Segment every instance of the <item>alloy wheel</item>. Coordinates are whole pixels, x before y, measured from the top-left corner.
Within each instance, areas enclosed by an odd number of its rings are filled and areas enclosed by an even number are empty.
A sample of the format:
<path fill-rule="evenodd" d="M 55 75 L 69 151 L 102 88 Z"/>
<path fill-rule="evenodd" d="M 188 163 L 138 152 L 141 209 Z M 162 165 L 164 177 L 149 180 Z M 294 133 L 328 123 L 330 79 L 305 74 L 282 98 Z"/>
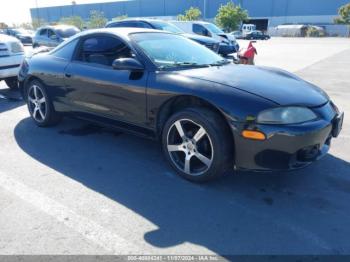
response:
<path fill-rule="evenodd" d="M 203 174 L 210 168 L 213 161 L 214 153 L 212 142 L 209 135 L 203 126 L 189 119 L 180 119 L 173 123 L 168 132 L 167 137 L 167 149 L 171 159 L 177 168 L 188 175 L 194 176 L 198 176 Z"/>
<path fill-rule="evenodd" d="M 37 85 L 33 85 L 29 88 L 28 95 L 28 102 L 29 110 L 31 115 L 37 122 L 41 122 L 45 121 L 46 116 L 47 112 L 47 102 L 42 89 Z"/>

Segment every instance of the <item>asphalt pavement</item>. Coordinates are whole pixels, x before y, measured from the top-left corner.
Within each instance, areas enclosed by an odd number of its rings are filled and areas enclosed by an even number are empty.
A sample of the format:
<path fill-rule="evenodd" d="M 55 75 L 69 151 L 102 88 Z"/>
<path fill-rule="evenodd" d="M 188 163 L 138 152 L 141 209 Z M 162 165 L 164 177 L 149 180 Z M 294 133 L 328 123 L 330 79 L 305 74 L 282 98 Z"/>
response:
<path fill-rule="evenodd" d="M 347 117 L 350 113 L 350 39 L 273 39 L 269 41 L 257 43 L 258 53 L 257 64 L 282 67 L 325 89 L 331 97 L 345 113 L 344 129 L 339 138 L 334 140 L 329 154 L 319 162 L 297 172 L 267 174 L 244 172 L 232 172 L 224 179 L 201 185 L 192 184 L 176 176 L 161 154 L 160 145 L 151 141 L 101 128 L 82 121 L 66 119 L 58 126 L 51 128 L 39 128 L 30 120 L 26 107 L 16 92 L 10 91 L 0 82 L 0 153 L 0 254 L 221 254 L 225 255 L 246 254 L 350 254 L 350 122 Z M 312 50 L 320 50 L 318 57 Z M 292 48 L 300 45 L 300 49 Z"/>

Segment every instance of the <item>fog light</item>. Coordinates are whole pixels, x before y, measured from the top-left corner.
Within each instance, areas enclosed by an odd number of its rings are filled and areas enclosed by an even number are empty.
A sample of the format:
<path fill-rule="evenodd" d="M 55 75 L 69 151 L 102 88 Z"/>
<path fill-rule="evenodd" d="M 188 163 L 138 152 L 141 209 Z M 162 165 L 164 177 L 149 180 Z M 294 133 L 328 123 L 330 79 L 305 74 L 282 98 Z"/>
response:
<path fill-rule="evenodd" d="M 299 161 L 306 161 L 306 162 L 315 160 L 319 154 L 320 148 L 320 146 L 318 145 L 314 145 L 312 146 L 306 147 L 298 151 L 297 157 Z"/>

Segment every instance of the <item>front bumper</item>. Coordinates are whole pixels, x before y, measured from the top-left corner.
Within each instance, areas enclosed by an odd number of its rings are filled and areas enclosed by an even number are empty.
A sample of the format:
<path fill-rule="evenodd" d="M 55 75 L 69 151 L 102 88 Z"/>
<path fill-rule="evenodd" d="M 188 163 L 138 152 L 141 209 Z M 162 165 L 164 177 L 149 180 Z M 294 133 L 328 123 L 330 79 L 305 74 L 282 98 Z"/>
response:
<path fill-rule="evenodd" d="M 20 65 L 22 64 L 24 57 L 24 55 L 11 55 L 13 56 L 1 57 L 0 58 L 0 79 L 4 79 L 9 77 L 13 77 L 18 75 L 20 69 Z"/>
<path fill-rule="evenodd" d="M 219 54 L 226 56 L 227 55 L 238 52 L 239 48 L 239 45 L 238 44 L 234 45 L 224 45 L 220 44 L 219 49 Z"/>
<path fill-rule="evenodd" d="M 30 37 L 25 37 L 23 38 L 17 38 L 24 44 L 32 44 L 33 43 L 33 39 Z"/>
<path fill-rule="evenodd" d="M 237 169 L 260 171 L 287 171 L 302 168 L 321 158 L 327 154 L 333 137 L 339 134 L 341 128 L 339 118 L 342 114 L 332 113 L 326 107 L 330 107 L 329 103 L 322 108 L 316 109 L 325 114 L 324 115 L 325 118 L 312 122 L 295 125 L 257 125 L 254 127 L 263 132 L 267 138 L 263 141 L 256 141 L 245 138 L 241 136 L 241 131 L 246 127 L 232 124 L 232 128 L 234 136 L 235 146 L 235 164 Z"/>

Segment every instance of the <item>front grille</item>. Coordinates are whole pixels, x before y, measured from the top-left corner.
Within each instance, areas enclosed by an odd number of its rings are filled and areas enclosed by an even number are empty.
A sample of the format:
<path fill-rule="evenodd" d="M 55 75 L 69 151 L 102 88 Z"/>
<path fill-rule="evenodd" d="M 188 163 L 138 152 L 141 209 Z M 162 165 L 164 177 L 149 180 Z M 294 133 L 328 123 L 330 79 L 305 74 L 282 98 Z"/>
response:
<path fill-rule="evenodd" d="M 205 46 L 210 49 L 216 52 L 218 51 L 218 49 L 219 45 L 215 44 L 206 44 Z"/>

